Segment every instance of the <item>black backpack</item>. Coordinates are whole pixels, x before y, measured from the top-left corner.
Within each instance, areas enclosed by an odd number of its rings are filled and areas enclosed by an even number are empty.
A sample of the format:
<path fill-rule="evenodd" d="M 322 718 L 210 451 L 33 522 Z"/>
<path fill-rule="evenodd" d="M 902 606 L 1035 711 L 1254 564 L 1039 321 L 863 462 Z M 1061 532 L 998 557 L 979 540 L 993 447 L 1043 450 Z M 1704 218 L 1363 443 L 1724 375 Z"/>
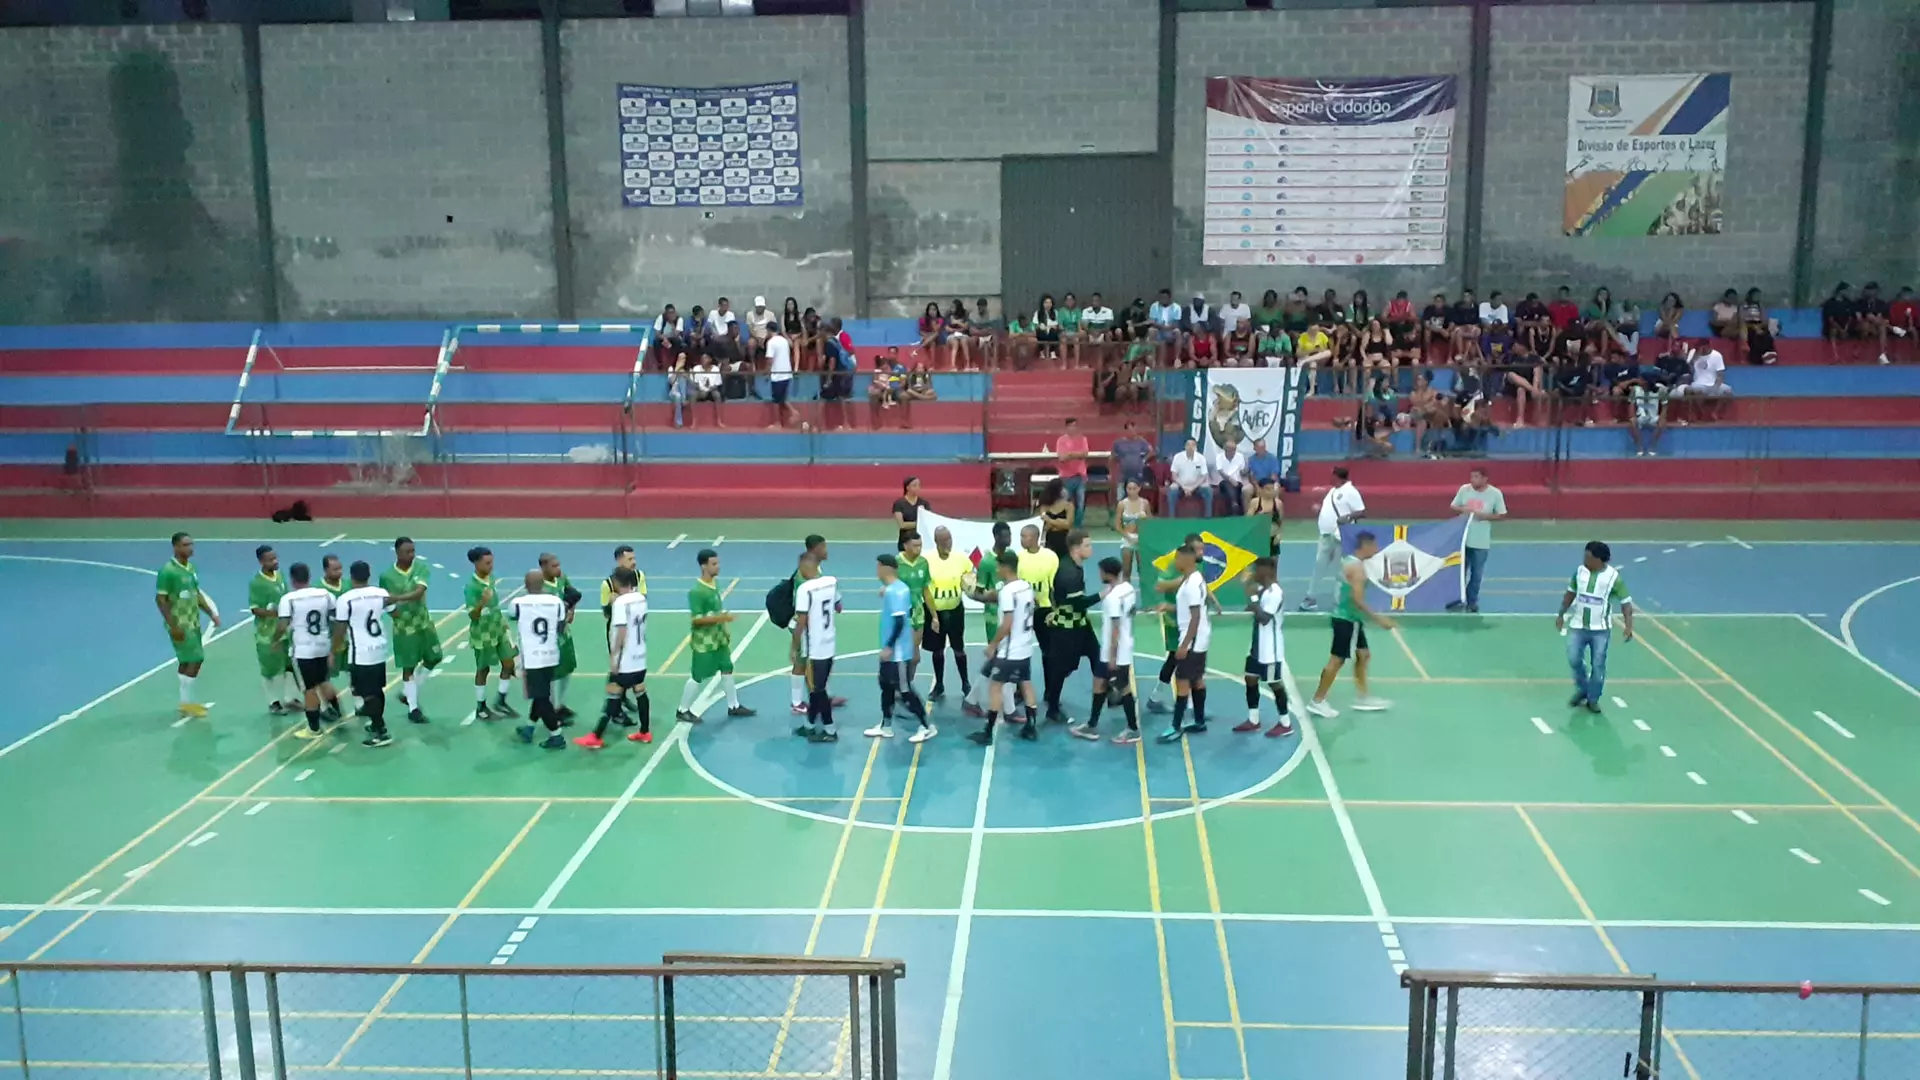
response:
<path fill-rule="evenodd" d="M 782 629 L 788 628 L 795 617 L 794 588 L 791 579 L 782 579 L 766 592 L 765 609 L 771 623 Z"/>

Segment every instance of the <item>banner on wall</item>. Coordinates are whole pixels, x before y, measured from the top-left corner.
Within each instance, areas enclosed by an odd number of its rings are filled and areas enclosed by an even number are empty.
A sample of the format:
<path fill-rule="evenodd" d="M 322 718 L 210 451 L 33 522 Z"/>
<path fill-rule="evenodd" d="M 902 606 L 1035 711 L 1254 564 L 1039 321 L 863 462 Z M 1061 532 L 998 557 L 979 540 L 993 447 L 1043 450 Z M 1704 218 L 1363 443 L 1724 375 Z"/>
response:
<path fill-rule="evenodd" d="M 916 527 L 922 538 L 924 553 L 935 551 L 934 535 L 937 528 L 946 527 L 952 535 L 954 552 L 968 557 L 976 567 L 983 561 L 993 557 L 993 521 L 981 521 L 946 517 L 923 506 L 917 515 Z M 1011 550 L 1017 550 L 1021 531 L 1028 525 L 1043 529 L 1042 517 L 1008 520 L 1012 536 Z M 964 596 L 962 604 L 969 611 L 982 611 L 982 605 Z"/>
<path fill-rule="evenodd" d="M 1729 73 L 1610 76 L 1573 76 L 1569 81 L 1564 230 L 1568 236 L 1647 236 L 1719 234 L 1723 227 L 1722 196 L 1726 157 L 1731 78 Z"/>
<path fill-rule="evenodd" d="M 1220 76 L 1207 78 L 1204 261 L 1205 265 L 1440 265 L 1445 259 L 1457 79 L 1452 76 L 1346 79 L 1305 79 Z"/>
<path fill-rule="evenodd" d="M 1229 438 L 1237 442 L 1242 452 L 1251 456 L 1255 440 L 1265 440 L 1268 450 L 1278 458 L 1282 478 L 1295 476 L 1301 407 L 1309 382 L 1306 371 L 1298 367 L 1279 368 L 1213 368 L 1193 377 L 1193 395 L 1190 403 L 1188 436 L 1197 442 L 1202 453 L 1211 461 Z"/>
<path fill-rule="evenodd" d="M 802 205 L 803 191 L 797 82 L 790 81 L 734 87 L 690 88 L 621 83 L 618 88 L 623 205 L 630 208 L 796 207 Z"/>
<path fill-rule="evenodd" d="M 1363 532 L 1372 532 L 1380 545 L 1374 556 L 1363 563 L 1369 584 L 1368 603 L 1376 611 L 1444 612 L 1448 603 L 1464 600 L 1464 543 L 1469 517 L 1461 516 L 1437 523 L 1388 525 L 1369 522 L 1341 526 L 1342 549 L 1350 555 L 1356 547 L 1356 537 Z"/>

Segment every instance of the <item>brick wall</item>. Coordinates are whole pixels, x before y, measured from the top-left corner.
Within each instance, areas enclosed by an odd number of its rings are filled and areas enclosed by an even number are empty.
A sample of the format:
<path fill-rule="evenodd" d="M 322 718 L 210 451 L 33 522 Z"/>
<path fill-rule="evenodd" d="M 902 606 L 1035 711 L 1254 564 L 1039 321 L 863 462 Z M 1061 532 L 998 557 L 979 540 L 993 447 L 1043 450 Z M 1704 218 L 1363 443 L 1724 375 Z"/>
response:
<path fill-rule="evenodd" d="M 1920 270 L 1920 5 L 1910 0 L 1837 0 L 1834 18 L 1835 62 L 1830 66 L 1821 159 L 1813 285 L 1822 294 L 1844 277 L 1855 286 L 1877 278 L 1887 289 L 1915 282 Z"/>
<path fill-rule="evenodd" d="M 551 319 L 556 313 L 545 120 L 538 25 L 509 22 L 418 23 L 263 26 L 261 47 L 277 262 L 285 284 L 280 306 L 287 319 L 498 316 Z"/>
<path fill-rule="evenodd" d="M 942 302 L 943 309 L 955 296 L 971 302 L 980 295 L 998 300 L 1001 274 L 1000 235 L 1001 168 L 999 162 L 876 162 L 870 167 L 871 283 L 875 315 L 919 315 L 928 299 Z"/>
<path fill-rule="evenodd" d="M 27 323 L 250 319 L 258 316 L 260 288 L 240 30 L 231 26 L 159 26 L 0 30 L 0 96 L 7 113 L 0 121 L 0 323 Z"/>
<path fill-rule="evenodd" d="M 580 315 L 590 319 L 656 313 L 670 301 L 683 312 L 727 294 L 737 310 L 745 310 L 754 294 L 765 294 L 776 307 L 787 294 L 828 311 L 851 311 L 852 283 L 849 115 L 845 19 L 823 17 L 725 19 L 597 20 L 568 23 L 561 36 L 566 110 L 566 145 Z M 616 88 L 622 81 L 698 87 L 788 80 L 799 80 L 805 206 L 797 210 L 624 208 L 621 201 Z"/>

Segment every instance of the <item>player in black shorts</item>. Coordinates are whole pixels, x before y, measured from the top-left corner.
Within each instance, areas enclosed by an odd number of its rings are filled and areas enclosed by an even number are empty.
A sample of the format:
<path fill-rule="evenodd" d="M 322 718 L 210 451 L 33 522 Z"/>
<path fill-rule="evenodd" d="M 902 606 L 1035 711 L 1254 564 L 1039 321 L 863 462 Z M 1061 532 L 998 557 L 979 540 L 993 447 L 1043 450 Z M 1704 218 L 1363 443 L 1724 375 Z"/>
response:
<path fill-rule="evenodd" d="M 1206 599 L 1210 591 L 1198 569 L 1198 555 L 1192 546 L 1176 549 L 1175 566 L 1181 577 L 1181 585 L 1176 588 L 1173 606 L 1177 624 L 1184 623 L 1180 639 L 1173 654 L 1175 699 L 1171 724 L 1157 739 L 1164 743 L 1176 742 L 1188 734 L 1197 734 L 1206 732 L 1205 704 L 1206 692 L 1204 681 L 1211 631 Z M 1197 580 L 1202 595 L 1191 602 L 1181 596 Z M 1192 724 L 1182 724 L 1190 698 L 1193 706 Z"/>
<path fill-rule="evenodd" d="M 1282 737 L 1293 732 L 1288 709 L 1289 701 L 1283 680 L 1284 651 L 1281 625 L 1284 608 L 1283 595 L 1277 581 L 1277 561 L 1268 557 L 1255 560 L 1252 570 L 1242 577 L 1241 584 L 1248 597 L 1247 610 L 1253 615 L 1254 627 L 1244 670 L 1248 719 L 1232 729 L 1238 734 L 1260 731 L 1260 688 L 1263 683 L 1269 688 L 1279 714 L 1279 722 L 1266 734 L 1271 737 Z"/>
<path fill-rule="evenodd" d="M 1067 556 L 1061 561 L 1052 583 L 1053 607 L 1050 612 L 1051 628 L 1044 647 L 1048 650 L 1044 666 L 1045 711 L 1048 722 L 1071 722 L 1062 710 L 1060 700 L 1066 680 L 1077 670 L 1083 657 L 1096 677 L 1101 667 L 1099 642 L 1093 631 L 1087 612 L 1101 599 L 1085 592 L 1084 567 L 1092 553 L 1092 542 L 1086 530 L 1074 529 L 1066 535 Z"/>
<path fill-rule="evenodd" d="M 388 671 L 386 657 L 390 649 L 382 618 L 391 601 L 385 591 L 370 587 L 371 571 L 368 562 L 356 561 L 348 570 L 350 588 L 338 599 L 333 634 L 336 655 L 345 655 L 351 692 L 360 700 L 357 711 L 365 720 L 369 736 L 362 744 L 374 748 L 388 746 L 393 741 L 384 720 Z"/>

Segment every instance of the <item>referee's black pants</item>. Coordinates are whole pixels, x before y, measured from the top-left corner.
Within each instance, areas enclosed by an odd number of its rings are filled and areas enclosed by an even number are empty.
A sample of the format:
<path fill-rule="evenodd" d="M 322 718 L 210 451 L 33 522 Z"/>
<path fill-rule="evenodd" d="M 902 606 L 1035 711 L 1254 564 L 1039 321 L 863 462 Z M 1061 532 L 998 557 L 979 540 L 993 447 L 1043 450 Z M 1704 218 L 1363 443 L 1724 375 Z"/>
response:
<path fill-rule="evenodd" d="M 1053 609 L 1049 607 L 1036 607 L 1034 627 L 1035 641 L 1041 672 L 1041 681 L 1043 688 L 1052 685 L 1049 673 L 1051 669 L 1050 653 L 1050 645 L 1053 629 L 1050 624 L 1050 618 Z"/>
<path fill-rule="evenodd" d="M 1100 656 L 1098 640 L 1090 626 L 1051 629 L 1044 654 L 1045 703 L 1048 715 L 1060 713 L 1060 698 L 1066 681 L 1077 669 L 1081 660 L 1086 658 L 1091 669 L 1097 671 Z"/>

